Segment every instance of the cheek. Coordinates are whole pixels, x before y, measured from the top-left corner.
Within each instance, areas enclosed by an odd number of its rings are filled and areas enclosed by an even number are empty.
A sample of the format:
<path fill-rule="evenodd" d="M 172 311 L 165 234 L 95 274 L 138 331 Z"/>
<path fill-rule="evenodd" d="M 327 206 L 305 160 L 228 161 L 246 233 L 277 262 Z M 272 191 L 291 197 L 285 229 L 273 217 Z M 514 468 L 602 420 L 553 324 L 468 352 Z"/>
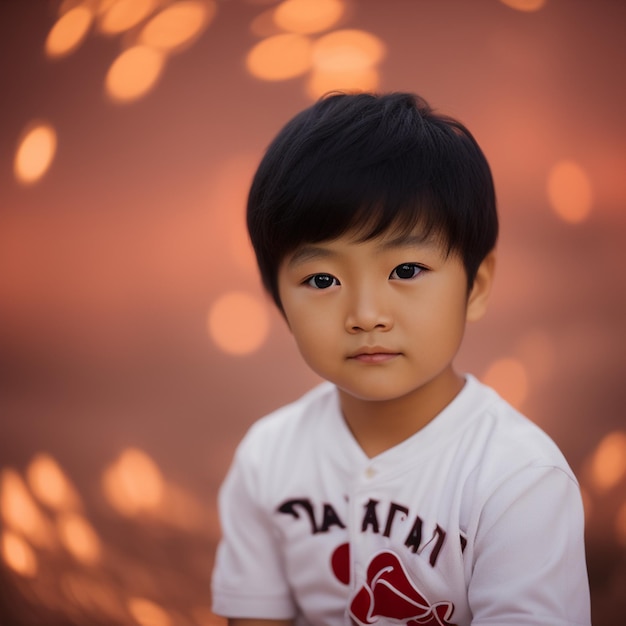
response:
<path fill-rule="evenodd" d="M 336 351 L 339 340 L 336 330 L 331 322 L 330 316 L 326 315 L 312 307 L 305 307 L 288 310 L 286 317 L 292 334 L 300 352 L 305 361 L 315 370 L 315 363 L 322 363 L 333 354 L 333 347 Z"/>
<path fill-rule="evenodd" d="M 313 307 L 304 305 L 287 307 L 285 316 L 290 329 L 298 345 L 305 346 L 313 344 L 317 341 L 323 341 L 328 334 L 330 330 L 327 323 L 327 317 L 322 314 Z"/>
<path fill-rule="evenodd" d="M 311 370 L 323 378 L 327 378 L 333 369 L 332 358 L 331 345 L 313 333 L 308 332 L 306 333 L 294 333 L 294 337 L 297 348 L 301 358 Z"/>
<path fill-rule="evenodd" d="M 452 302 L 449 309 L 440 317 L 440 336 L 442 336 L 447 350 L 455 353 L 459 348 L 464 335 L 466 323 L 465 312 L 465 304 L 462 300 L 461 302 Z"/>
<path fill-rule="evenodd" d="M 414 307 L 408 307 L 404 310 L 409 311 L 409 315 L 405 317 L 405 322 L 410 329 L 413 336 L 423 345 L 428 346 L 430 350 L 436 352 L 440 350 L 446 352 L 457 347 L 463 337 L 465 326 L 465 299 L 454 292 L 441 291 L 429 295 L 429 300 L 432 304 L 426 307 L 422 301 Z"/>

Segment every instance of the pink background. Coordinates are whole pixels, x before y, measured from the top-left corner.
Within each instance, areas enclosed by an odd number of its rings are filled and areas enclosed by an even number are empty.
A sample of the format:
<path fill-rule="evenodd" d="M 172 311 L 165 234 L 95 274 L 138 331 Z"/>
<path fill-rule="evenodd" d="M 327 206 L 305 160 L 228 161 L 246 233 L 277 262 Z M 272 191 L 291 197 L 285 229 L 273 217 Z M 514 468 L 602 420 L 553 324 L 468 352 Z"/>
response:
<path fill-rule="evenodd" d="M 223 0 L 195 42 L 170 57 L 151 91 L 127 103 L 112 102 L 104 90 L 105 76 L 133 33 L 105 36 L 92 27 L 82 45 L 62 58 L 48 58 L 44 43 L 60 12 L 80 2 L 5 0 L 0 5 L 0 477 L 0 624 L 139 624 L 199 626 L 221 622 L 210 615 L 210 575 L 216 539 L 215 495 L 237 442 L 254 419 L 300 394 L 318 381 L 301 362 L 284 324 L 262 293 L 242 227 L 248 180 L 267 143 L 289 117 L 312 101 L 305 88 L 307 74 L 274 82 L 249 73 L 245 57 L 263 38 L 250 30 L 255 17 L 278 3 Z M 540 10 L 524 13 L 496 0 L 359 0 L 326 32 L 347 28 L 368 31 L 384 44 L 385 56 L 376 64 L 378 90 L 413 90 L 469 126 L 487 153 L 496 181 L 501 221 L 497 283 L 488 317 L 470 328 L 458 365 L 493 383 L 558 442 L 581 481 L 587 510 L 588 558 L 595 626 L 622 625 L 626 611 L 626 484 L 625 364 L 626 106 L 626 4 L 612 0 L 548 0 Z M 35 120 L 46 120 L 57 132 L 57 149 L 49 170 L 28 186 L 18 181 L 12 166 L 22 135 Z M 592 192 L 588 215 L 574 224 L 558 216 L 547 193 L 551 171 L 562 161 L 575 162 Z M 222 349 L 220 325 L 212 335 L 207 322 L 221 296 L 243 291 L 257 307 L 245 310 L 239 324 L 250 325 L 254 347 L 237 355 Z M 60 476 L 68 498 L 54 501 L 52 476 Z M 49 486 L 37 492 L 37 470 Z"/>

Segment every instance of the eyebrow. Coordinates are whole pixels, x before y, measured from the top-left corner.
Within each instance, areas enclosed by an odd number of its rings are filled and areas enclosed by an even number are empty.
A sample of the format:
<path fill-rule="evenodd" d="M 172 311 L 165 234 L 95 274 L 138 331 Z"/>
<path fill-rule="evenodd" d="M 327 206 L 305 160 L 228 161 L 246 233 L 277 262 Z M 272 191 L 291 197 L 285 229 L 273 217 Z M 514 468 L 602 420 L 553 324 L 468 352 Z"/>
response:
<path fill-rule="evenodd" d="M 381 242 L 377 248 L 381 251 L 386 251 L 399 248 L 422 247 L 433 248 L 438 247 L 438 239 L 432 234 L 422 234 L 409 233 L 400 235 L 391 239 Z M 309 244 L 302 246 L 295 251 L 288 261 L 288 266 L 292 268 L 312 260 L 332 258 L 337 256 L 337 252 L 324 247 Z"/>
<path fill-rule="evenodd" d="M 288 261 L 289 267 L 294 267 L 300 264 L 313 260 L 336 256 L 335 252 L 326 248 L 312 245 L 304 245 L 296 250 Z"/>

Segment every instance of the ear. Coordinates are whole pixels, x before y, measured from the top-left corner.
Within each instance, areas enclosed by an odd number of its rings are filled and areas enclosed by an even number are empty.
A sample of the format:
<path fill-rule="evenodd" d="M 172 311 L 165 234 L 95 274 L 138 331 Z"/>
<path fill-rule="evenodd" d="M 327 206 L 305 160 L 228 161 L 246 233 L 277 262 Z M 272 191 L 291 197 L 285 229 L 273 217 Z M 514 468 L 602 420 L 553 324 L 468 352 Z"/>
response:
<path fill-rule="evenodd" d="M 485 258 L 482 262 L 477 271 L 473 285 L 468 298 L 466 313 L 466 321 L 477 321 L 485 314 L 492 285 L 495 272 L 496 258 L 495 250 L 492 250 Z"/>

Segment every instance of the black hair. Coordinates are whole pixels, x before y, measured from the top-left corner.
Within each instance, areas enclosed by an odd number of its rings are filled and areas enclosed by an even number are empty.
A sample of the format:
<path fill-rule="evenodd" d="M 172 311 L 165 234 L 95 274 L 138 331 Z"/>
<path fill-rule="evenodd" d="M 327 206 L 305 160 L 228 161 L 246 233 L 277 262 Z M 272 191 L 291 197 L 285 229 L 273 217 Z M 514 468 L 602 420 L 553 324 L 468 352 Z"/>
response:
<path fill-rule="evenodd" d="M 284 258 L 302 244 L 331 240 L 355 228 L 364 241 L 392 229 L 407 233 L 418 226 L 442 239 L 449 253 L 457 252 L 464 263 L 470 289 L 481 261 L 495 247 L 498 231 L 495 191 L 488 162 L 472 134 L 457 120 L 434 112 L 424 99 L 412 93 L 348 94 L 332 93 L 298 114 L 285 125 L 269 146 L 255 174 L 248 197 L 247 224 L 264 286 L 282 310 L 278 289 L 278 270 Z"/>

